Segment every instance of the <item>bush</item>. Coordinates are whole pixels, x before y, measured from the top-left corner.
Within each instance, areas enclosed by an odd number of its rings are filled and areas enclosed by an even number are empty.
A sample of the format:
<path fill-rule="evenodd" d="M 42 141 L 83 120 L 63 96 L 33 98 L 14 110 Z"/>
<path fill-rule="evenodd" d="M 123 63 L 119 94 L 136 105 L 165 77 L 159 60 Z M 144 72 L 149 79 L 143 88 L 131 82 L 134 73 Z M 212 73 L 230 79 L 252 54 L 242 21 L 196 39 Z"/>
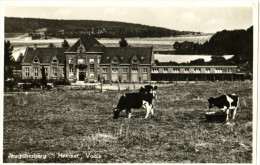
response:
<path fill-rule="evenodd" d="M 66 79 L 60 79 L 53 82 L 54 87 L 55 86 L 60 85 L 70 85 L 70 82 Z"/>

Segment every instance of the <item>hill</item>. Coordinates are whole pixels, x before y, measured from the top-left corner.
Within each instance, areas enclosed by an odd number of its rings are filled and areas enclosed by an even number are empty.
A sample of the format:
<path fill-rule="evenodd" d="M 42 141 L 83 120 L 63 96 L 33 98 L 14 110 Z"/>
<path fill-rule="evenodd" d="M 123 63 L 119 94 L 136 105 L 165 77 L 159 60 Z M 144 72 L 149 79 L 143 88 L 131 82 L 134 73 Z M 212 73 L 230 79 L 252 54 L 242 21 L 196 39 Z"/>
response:
<path fill-rule="evenodd" d="M 193 33 L 191 32 L 179 31 L 158 27 L 150 26 L 139 24 L 120 22 L 111 21 L 89 20 L 65 20 L 47 19 L 29 18 L 25 18 L 5 17 L 5 33 L 35 33 L 39 29 L 46 29 L 45 35 L 46 34 L 51 37 L 64 37 L 68 38 L 73 37 L 78 37 L 83 34 L 87 34 L 92 35 L 95 37 L 118 37 L 116 38 L 123 37 L 163 37 L 183 35 Z"/>

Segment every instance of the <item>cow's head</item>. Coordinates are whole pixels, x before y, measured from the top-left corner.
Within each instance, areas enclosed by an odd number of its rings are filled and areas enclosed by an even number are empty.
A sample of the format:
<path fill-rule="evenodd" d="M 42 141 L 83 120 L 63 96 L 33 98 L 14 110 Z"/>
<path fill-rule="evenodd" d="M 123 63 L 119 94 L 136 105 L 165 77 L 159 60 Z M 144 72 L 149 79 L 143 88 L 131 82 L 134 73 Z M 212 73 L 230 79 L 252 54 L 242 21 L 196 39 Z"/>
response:
<path fill-rule="evenodd" d="M 214 107 L 214 99 L 215 98 L 211 97 L 208 99 L 208 103 L 209 109 L 213 107 Z"/>
<path fill-rule="evenodd" d="M 114 117 L 112 118 L 117 119 L 119 116 L 120 112 L 118 108 L 114 108 L 113 111 Z"/>
<path fill-rule="evenodd" d="M 155 98 L 156 100 L 157 96 L 157 92 L 156 94 L 157 86 L 151 85 L 147 85 L 143 88 L 145 89 L 145 93 L 148 94 L 152 94 L 153 98 Z"/>

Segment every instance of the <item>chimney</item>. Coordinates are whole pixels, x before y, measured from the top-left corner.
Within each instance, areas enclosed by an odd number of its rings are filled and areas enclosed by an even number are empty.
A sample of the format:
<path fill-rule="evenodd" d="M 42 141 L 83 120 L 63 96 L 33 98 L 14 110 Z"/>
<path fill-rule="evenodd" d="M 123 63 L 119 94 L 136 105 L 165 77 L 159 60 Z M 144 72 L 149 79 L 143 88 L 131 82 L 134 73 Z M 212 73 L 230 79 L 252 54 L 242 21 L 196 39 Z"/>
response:
<path fill-rule="evenodd" d="M 37 44 L 34 44 L 34 46 L 33 50 L 36 50 L 37 48 Z"/>

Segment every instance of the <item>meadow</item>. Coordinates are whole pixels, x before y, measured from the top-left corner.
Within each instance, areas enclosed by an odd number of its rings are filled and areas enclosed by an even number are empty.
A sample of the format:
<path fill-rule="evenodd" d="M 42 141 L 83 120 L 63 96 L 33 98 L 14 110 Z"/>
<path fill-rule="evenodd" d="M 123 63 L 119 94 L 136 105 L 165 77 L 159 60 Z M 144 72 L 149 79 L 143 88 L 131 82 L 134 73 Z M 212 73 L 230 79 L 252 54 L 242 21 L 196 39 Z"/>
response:
<path fill-rule="evenodd" d="M 244 82 L 206 82 L 188 83 L 158 84 L 158 98 L 154 104 L 155 114 L 154 118 L 144 119 L 146 111 L 133 109 L 131 119 L 126 118 L 123 110 L 118 119 L 113 119 L 112 109 L 116 106 L 120 96 L 126 92 L 134 92 L 138 89 L 127 91 L 108 90 L 101 93 L 100 90 L 54 90 L 43 93 L 37 92 L 4 95 L 4 162 L 14 163 L 19 162 L 55 162 L 62 163 L 66 162 L 119 163 L 125 162 L 130 163 L 232 163 L 252 163 L 252 141 L 253 137 L 252 112 L 252 82 L 246 81 Z M 236 120 L 227 125 L 223 123 L 205 121 L 205 114 L 208 110 L 207 99 L 212 96 L 217 96 L 226 93 L 235 93 L 241 97 L 241 105 L 237 113 Z M 22 158 L 28 155 L 38 155 L 46 155 L 45 159 L 41 158 Z M 16 158 L 11 156 L 16 154 Z"/>

